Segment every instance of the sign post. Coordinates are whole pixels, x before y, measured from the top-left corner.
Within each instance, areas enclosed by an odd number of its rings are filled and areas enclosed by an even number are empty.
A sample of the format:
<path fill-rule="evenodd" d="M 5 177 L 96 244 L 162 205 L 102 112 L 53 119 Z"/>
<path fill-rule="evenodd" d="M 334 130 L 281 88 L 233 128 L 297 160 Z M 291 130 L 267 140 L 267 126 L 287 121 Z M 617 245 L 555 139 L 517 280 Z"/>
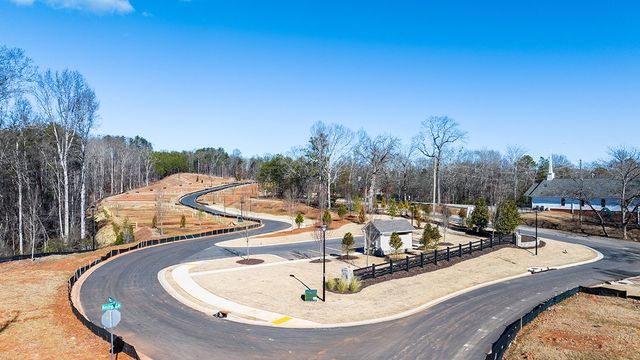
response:
<path fill-rule="evenodd" d="M 121 314 L 118 309 L 121 307 L 121 303 L 110 297 L 109 296 L 107 304 L 102 304 L 102 308 L 103 314 L 101 318 L 101 323 L 104 327 L 108 329 L 110 334 L 110 345 L 111 343 L 110 354 L 111 360 L 113 360 L 114 352 L 113 332 L 113 328 L 117 326 L 121 319 Z"/>

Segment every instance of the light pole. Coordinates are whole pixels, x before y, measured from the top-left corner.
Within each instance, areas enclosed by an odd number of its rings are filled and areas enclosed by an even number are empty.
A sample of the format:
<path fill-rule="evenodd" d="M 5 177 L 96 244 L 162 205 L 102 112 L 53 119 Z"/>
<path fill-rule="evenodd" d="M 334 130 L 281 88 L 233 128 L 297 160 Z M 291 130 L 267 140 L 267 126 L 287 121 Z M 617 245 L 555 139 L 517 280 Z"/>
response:
<path fill-rule="evenodd" d="M 92 250 L 95 251 L 96 249 L 95 243 L 96 237 L 96 229 L 95 210 L 95 204 L 93 208 L 92 206 L 92 225 L 93 229 L 92 236 Z"/>
<path fill-rule="evenodd" d="M 537 206 L 534 210 L 535 214 L 535 225 L 536 223 L 535 232 L 535 255 L 538 255 L 538 209 Z"/>
<path fill-rule="evenodd" d="M 323 235 L 323 243 L 322 241 L 323 249 L 323 273 L 322 284 L 323 284 L 322 301 L 325 302 L 326 300 L 326 248 L 326 235 L 327 225 L 322 223 L 321 228 Z"/>

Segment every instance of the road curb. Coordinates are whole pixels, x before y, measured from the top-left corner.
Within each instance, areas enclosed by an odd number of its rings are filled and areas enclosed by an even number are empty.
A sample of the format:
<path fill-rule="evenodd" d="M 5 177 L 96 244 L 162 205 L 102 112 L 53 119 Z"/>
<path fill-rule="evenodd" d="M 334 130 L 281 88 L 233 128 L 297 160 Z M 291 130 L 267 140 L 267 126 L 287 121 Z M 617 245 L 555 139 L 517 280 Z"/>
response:
<path fill-rule="evenodd" d="M 253 321 L 246 319 L 239 315 L 228 318 L 230 321 L 261 326 L 297 329 L 312 329 L 335 328 L 350 327 L 377 324 L 407 317 L 428 309 L 438 304 L 469 292 L 492 285 L 529 276 L 538 276 L 527 271 L 523 273 L 478 284 L 468 288 L 463 289 L 433 300 L 412 309 L 407 310 L 400 313 L 379 318 L 351 322 L 339 323 L 304 325 L 298 325 L 294 326 L 286 323 L 277 325 L 264 321 Z M 603 254 L 596 250 L 587 246 L 581 244 L 577 244 L 594 252 L 596 256 L 594 258 L 587 260 L 555 267 L 558 270 L 585 265 L 599 261 L 603 259 Z M 163 288 L 185 305 L 190 306 L 191 301 L 185 299 L 187 303 L 179 300 L 178 297 L 174 296 L 175 290 L 169 292 L 163 283 Z M 177 294 L 179 297 L 184 298 L 181 294 Z M 171 289 L 171 285 L 165 284 Z M 212 304 L 213 309 L 217 306 Z M 203 310 L 195 309 L 201 311 Z"/>

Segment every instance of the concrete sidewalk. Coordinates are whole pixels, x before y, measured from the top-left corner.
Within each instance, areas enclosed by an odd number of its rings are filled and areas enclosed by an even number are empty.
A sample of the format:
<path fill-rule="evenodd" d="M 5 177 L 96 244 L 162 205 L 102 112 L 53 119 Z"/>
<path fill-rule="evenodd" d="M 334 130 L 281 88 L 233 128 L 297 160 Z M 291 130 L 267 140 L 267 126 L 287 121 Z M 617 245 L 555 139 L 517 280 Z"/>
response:
<path fill-rule="evenodd" d="M 172 296 L 185 304 L 198 310 L 204 312 L 208 315 L 212 315 L 220 311 L 227 313 L 230 320 L 252 324 L 256 324 L 266 326 L 280 326 L 286 324 L 287 327 L 298 327 L 302 328 L 313 327 L 317 327 L 319 324 L 309 321 L 295 318 L 282 314 L 245 306 L 216 295 L 203 288 L 194 281 L 191 277 L 212 272 L 236 271 L 240 268 L 234 268 L 200 272 L 191 274 L 189 270 L 197 265 L 195 263 L 179 265 L 172 269 L 165 269 L 160 272 L 158 276 L 162 285 Z M 210 306 L 193 306 L 194 303 L 178 292 L 166 280 L 166 276 L 170 276 L 181 289 L 196 300 Z M 267 264 L 255 265 L 252 267 L 271 266 L 278 263 L 265 263 Z"/>

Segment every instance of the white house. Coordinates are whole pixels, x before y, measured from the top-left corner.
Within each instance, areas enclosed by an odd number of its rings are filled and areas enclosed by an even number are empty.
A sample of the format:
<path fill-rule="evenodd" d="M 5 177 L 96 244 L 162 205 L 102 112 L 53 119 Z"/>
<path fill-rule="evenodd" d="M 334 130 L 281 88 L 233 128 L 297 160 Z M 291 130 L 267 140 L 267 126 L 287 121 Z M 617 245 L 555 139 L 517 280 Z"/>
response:
<path fill-rule="evenodd" d="M 566 179 L 556 179 L 553 170 L 552 164 L 550 159 L 547 179 L 533 185 L 525 192 L 525 196 L 532 197 L 532 207 L 548 210 L 579 211 L 590 211 L 592 206 L 597 211 L 607 209 L 612 212 L 621 212 L 620 196 L 622 187 L 618 181 L 608 178 Z M 627 186 L 627 195 L 640 194 L 640 183 L 636 182 Z M 629 211 L 637 210 L 640 203 L 640 196 L 627 207 Z"/>
<path fill-rule="evenodd" d="M 395 250 L 391 247 L 389 243 L 391 235 L 395 232 L 399 235 L 402 242 L 402 247 L 397 251 L 402 252 L 412 249 L 413 235 L 414 228 L 407 219 L 396 219 L 394 220 L 372 220 L 362 229 L 365 237 L 365 248 L 377 255 L 388 254 L 393 253 Z"/>

